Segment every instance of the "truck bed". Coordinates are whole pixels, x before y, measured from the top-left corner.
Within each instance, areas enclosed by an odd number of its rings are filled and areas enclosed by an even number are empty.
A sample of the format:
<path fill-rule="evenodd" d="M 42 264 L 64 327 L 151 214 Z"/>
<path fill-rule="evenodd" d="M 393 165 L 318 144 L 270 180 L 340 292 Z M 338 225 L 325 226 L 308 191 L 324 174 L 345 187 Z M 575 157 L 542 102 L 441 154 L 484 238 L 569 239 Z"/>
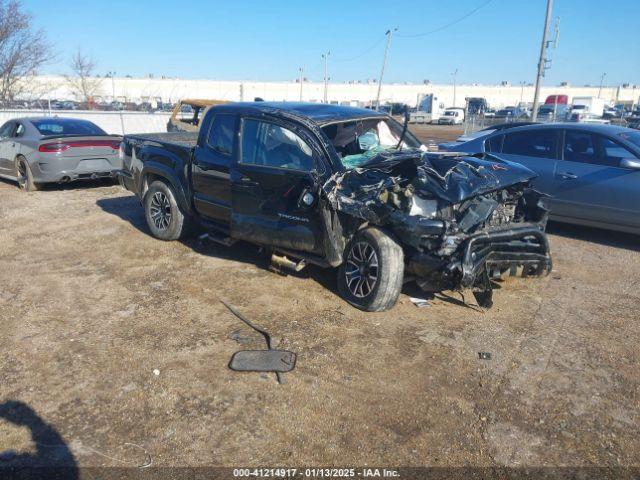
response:
<path fill-rule="evenodd" d="M 135 134 L 125 136 L 128 138 L 140 141 L 145 141 L 156 142 L 164 145 L 171 144 L 182 147 L 192 148 L 197 145 L 198 136 L 198 132 L 163 132 L 159 133 Z"/>

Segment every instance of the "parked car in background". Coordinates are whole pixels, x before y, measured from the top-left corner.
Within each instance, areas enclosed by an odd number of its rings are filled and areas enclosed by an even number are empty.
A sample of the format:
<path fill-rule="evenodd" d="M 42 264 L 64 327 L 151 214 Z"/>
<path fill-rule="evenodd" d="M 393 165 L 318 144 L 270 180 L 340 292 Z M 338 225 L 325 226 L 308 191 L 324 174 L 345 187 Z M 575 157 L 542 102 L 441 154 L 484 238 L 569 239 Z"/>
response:
<path fill-rule="evenodd" d="M 197 132 L 200 127 L 200 122 L 208 108 L 214 105 L 224 104 L 229 102 L 219 100 L 197 99 L 184 99 L 177 103 L 173 110 L 172 115 L 167 124 L 167 132 L 177 132 L 181 131 L 190 132 Z"/>
<path fill-rule="evenodd" d="M 604 112 L 605 104 L 605 100 L 601 98 L 595 97 L 586 96 L 584 97 L 574 97 L 573 100 L 570 114 L 572 115 L 575 113 L 589 113 L 597 117 L 602 117 Z"/>
<path fill-rule="evenodd" d="M 549 104 L 545 103 L 539 107 L 537 117 L 538 121 L 563 121 L 567 119 L 568 110 L 568 106 L 565 104 Z"/>
<path fill-rule="evenodd" d="M 462 108 L 447 108 L 443 113 L 438 120 L 438 124 L 446 124 L 450 125 L 461 124 L 465 121 L 465 110 Z"/>
<path fill-rule="evenodd" d="M 528 115 L 526 110 L 522 108 L 514 106 L 508 106 L 504 108 L 497 111 L 494 116 L 495 119 L 507 119 L 520 120 L 528 118 Z"/>
<path fill-rule="evenodd" d="M 567 120 L 571 122 L 593 123 L 598 124 L 610 124 L 611 121 L 595 114 L 591 113 L 587 111 L 587 112 L 574 111 L 568 118 Z"/>
<path fill-rule="evenodd" d="M 114 177 L 121 166 L 119 155 L 120 136 L 109 135 L 93 123 L 85 120 L 51 117 L 35 117 L 10 120 L 0 127 L 0 177 L 17 181 L 20 188 L 27 191 L 37 190 L 42 183 L 63 183 L 80 180 Z"/>
<path fill-rule="evenodd" d="M 495 116 L 496 110 L 492 108 L 487 108 L 483 113 L 484 117 L 487 118 L 494 118 Z"/>
<path fill-rule="evenodd" d="M 298 271 L 307 264 L 337 268 L 338 289 L 345 300 L 365 311 L 382 311 L 395 305 L 406 274 L 428 291 L 473 287 L 490 305 L 490 279 L 522 267 L 522 275 L 542 275 L 550 270 L 551 260 L 544 228 L 547 212 L 540 206 L 540 194 L 527 187 L 534 173 L 521 166 L 492 159 L 424 154 L 424 147 L 409 131 L 391 118 L 373 110 L 320 104 L 257 102 L 214 106 L 206 112 L 200 133 L 129 135 L 124 136 L 122 183 L 142 200 L 149 231 L 160 240 L 175 240 L 187 234 L 194 221 L 209 230 L 209 237 L 227 245 L 241 239 L 264 247 L 271 252 L 274 265 Z"/>
<path fill-rule="evenodd" d="M 636 233 L 640 233 L 640 132 L 627 128 L 609 125 L 559 123 L 531 125 L 511 129 L 478 138 L 457 146 L 457 150 L 471 154 L 488 152 L 508 161 L 519 163 L 536 172 L 539 176 L 533 182 L 533 187 L 552 196 L 544 201 L 550 209 L 550 218 L 564 222 L 581 224 Z"/>

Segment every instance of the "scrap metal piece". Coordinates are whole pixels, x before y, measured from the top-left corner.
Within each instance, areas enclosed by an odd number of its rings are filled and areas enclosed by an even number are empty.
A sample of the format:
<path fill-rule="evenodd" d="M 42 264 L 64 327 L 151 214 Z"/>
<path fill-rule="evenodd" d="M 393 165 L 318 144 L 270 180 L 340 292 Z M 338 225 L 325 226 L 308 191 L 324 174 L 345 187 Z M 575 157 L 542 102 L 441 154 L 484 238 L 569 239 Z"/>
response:
<path fill-rule="evenodd" d="M 229 364 L 229 368 L 236 371 L 276 372 L 289 372 L 294 368 L 296 360 L 296 356 L 293 352 L 281 350 L 244 350 L 237 352 L 233 355 Z"/>

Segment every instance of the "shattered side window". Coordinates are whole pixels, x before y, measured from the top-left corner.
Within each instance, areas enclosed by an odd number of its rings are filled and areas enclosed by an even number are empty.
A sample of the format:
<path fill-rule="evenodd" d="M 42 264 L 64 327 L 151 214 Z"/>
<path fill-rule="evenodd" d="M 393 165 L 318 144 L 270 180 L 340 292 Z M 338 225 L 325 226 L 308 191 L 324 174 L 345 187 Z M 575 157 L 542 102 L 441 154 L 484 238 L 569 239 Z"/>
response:
<path fill-rule="evenodd" d="M 308 171 L 313 169 L 314 163 L 312 151 L 308 144 L 292 131 L 274 124 L 245 118 L 242 123 L 242 163 L 295 170 Z"/>
<path fill-rule="evenodd" d="M 384 118 L 353 120 L 326 125 L 323 130 L 340 156 L 343 166 L 347 168 L 355 168 L 363 164 L 380 153 L 397 147 L 401 136 L 401 129 Z M 405 135 L 402 146 L 404 149 L 419 148 L 420 144 L 410 135 Z"/>

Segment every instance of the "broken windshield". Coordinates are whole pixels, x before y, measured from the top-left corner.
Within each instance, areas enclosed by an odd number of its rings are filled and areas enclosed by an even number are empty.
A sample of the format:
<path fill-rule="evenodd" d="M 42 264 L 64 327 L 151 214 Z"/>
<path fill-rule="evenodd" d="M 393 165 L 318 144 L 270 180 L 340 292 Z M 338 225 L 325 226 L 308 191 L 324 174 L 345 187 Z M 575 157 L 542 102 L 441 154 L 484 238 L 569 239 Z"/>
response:
<path fill-rule="evenodd" d="M 342 163 L 345 168 L 355 168 L 364 164 L 377 155 L 385 151 L 397 149 L 402 133 L 402 126 L 388 118 L 370 118 L 334 123 L 324 126 L 323 131 L 332 143 L 340 157 Z M 421 144 L 412 134 L 406 132 L 401 146 L 403 150 L 420 148 Z"/>

